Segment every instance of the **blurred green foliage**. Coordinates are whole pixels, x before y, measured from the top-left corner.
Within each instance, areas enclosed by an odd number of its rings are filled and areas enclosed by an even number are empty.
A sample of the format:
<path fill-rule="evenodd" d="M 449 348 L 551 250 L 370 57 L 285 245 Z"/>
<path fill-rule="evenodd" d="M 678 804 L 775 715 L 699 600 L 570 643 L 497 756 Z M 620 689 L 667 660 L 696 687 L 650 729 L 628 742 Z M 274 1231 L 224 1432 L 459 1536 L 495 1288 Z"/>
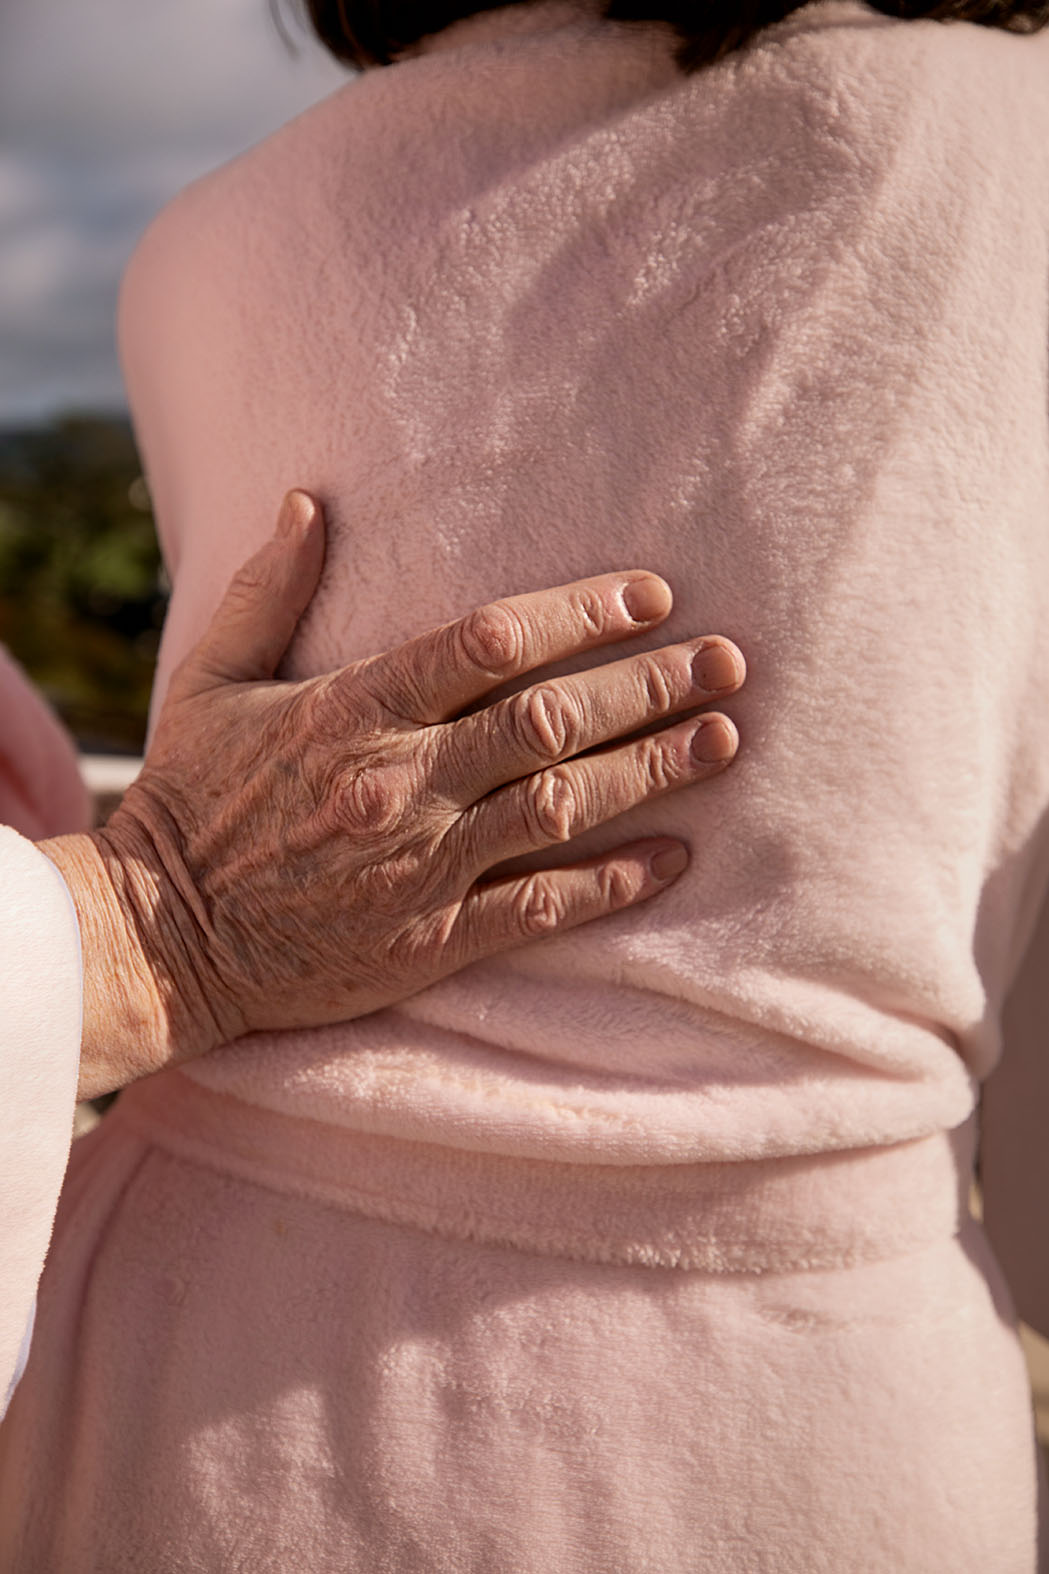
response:
<path fill-rule="evenodd" d="M 46 694 L 85 749 L 141 752 L 153 670 L 166 599 L 149 501 L 129 422 L 119 417 L 77 414 L 60 417 L 47 426 L 0 430 L 0 638 Z"/>

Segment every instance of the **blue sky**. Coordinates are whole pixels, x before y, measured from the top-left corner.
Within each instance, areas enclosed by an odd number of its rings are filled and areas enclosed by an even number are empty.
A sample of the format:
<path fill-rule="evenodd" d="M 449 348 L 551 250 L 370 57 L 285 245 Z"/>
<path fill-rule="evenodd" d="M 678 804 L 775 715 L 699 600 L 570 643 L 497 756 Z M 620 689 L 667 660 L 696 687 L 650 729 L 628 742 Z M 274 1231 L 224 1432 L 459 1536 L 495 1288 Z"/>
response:
<path fill-rule="evenodd" d="M 285 47 L 265 0 L 0 0 L 0 423 L 40 417 L 60 408 L 121 408 L 123 397 L 114 348 L 113 320 L 119 275 L 148 219 L 184 184 L 245 148 L 345 80 L 345 74 L 295 22 L 292 0 L 282 6 L 298 57 Z"/>

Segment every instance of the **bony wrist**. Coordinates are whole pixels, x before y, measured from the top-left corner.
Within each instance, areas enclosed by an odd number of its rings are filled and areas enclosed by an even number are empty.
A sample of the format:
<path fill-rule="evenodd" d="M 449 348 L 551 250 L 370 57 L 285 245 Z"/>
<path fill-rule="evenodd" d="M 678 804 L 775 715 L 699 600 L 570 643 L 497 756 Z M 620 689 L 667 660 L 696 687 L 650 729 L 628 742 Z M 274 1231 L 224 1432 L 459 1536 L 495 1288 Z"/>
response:
<path fill-rule="evenodd" d="M 202 997 L 188 926 L 178 918 L 179 899 L 150 840 L 133 817 L 119 811 L 103 830 L 52 839 L 39 845 L 58 867 L 72 895 L 80 923 L 84 973 L 84 1012 L 79 1095 L 88 1098 L 112 1090 L 218 1044 L 221 1036 Z"/>
<path fill-rule="evenodd" d="M 188 870 L 176 817 L 165 809 L 166 796 L 151 778 L 140 777 L 99 836 L 108 874 L 141 961 L 148 972 L 156 1002 L 160 1067 L 202 1055 L 243 1031 L 207 958 L 212 918 Z"/>

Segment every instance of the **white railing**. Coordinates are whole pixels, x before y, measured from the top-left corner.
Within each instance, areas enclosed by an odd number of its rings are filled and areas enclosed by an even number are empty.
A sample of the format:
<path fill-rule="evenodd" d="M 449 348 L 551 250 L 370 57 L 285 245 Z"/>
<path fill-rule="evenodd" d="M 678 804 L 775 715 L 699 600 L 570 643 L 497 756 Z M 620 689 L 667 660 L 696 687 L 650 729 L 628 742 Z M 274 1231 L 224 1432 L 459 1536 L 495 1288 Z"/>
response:
<path fill-rule="evenodd" d="M 81 754 L 80 759 L 81 771 L 93 800 L 95 823 L 104 820 L 117 804 L 127 787 L 139 773 L 142 763 L 141 758 L 90 754 Z"/>

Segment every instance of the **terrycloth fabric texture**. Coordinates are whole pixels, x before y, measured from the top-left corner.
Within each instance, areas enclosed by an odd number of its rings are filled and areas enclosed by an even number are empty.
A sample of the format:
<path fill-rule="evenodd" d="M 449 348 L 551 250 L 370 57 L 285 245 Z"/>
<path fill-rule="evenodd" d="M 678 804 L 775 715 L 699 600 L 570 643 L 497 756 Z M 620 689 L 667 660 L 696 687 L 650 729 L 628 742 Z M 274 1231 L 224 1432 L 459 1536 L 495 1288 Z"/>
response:
<path fill-rule="evenodd" d="M 975 1123 L 900 1145 L 779 1159 L 691 1165 L 583 1165 L 488 1154 L 361 1133 L 314 1121 L 303 1123 L 200 1086 L 189 1077 L 155 1078 L 124 1095 L 120 1117 L 141 1135 L 188 1160 L 220 1166 L 226 1174 L 397 1222 L 416 1224 L 449 1236 L 594 1262 L 631 1263 L 729 1273 L 831 1268 L 914 1251 L 956 1231 L 968 1211 Z"/>
<path fill-rule="evenodd" d="M 996 1268 L 976 1226 L 881 1261 L 811 1272 L 727 1275 L 590 1263 L 446 1238 L 242 1180 L 140 1137 L 118 1107 L 97 1131 L 77 1143 L 58 1225 L 59 1258 L 46 1271 L 31 1362 L 0 1436 L 0 1562 L 22 1574 L 228 1574 L 848 1574 L 1033 1574 L 1034 1476 L 1025 1372 Z M 313 1122 L 284 1118 L 308 1147 Z"/>
<path fill-rule="evenodd" d="M 793 1224 L 803 1183 L 864 1151 L 896 1185 L 901 1164 L 971 1118 L 979 1081 L 1001 1058 L 1000 1009 L 1029 940 L 1049 873 L 1049 41 L 958 25 L 896 22 L 849 0 L 807 7 L 745 54 L 684 79 L 663 28 L 608 25 L 560 3 L 487 15 L 368 75 L 190 191 L 156 222 L 133 262 L 123 297 L 123 352 L 174 584 L 157 694 L 292 483 L 324 496 L 333 527 L 323 587 L 291 652 L 294 675 L 385 647 L 489 598 L 621 566 L 661 572 L 677 608 L 653 641 L 719 631 L 738 641 L 750 663 L 737 764 L 716 783 L 651 804 L 587 839 L 593 850 L 638 834 L 684 835 L 694 850 L 689 873 L 658 901 L 577 932 L 471 968 L 395 1009 L 311 1034 L 260 1035 L 158 1082 L 80 1146 L 41 1300 L 41 1327 L 0 1446 L 0 1551 L 44 1568 L 1030 1574 L 1036 1568 L 1034 1444 L 1011 1306 L 980 1229 L 956 1220 L 962 1161 L 887 1210 L 872 1196 L 873 1252 L 734 1272 L 663 1264 L 652 1219 L 601 1226 L 625 1257 L 564 1243 L 598 1191 L 593 1172 L 678 1167 L 724 1197 L 718 1166 L 753 1165 L 770 1178 L 762 1240 Z M 811 1238 L 838 1221 L 821 1178 L 812 1195 Z M 1037 1011 L 1005 1058 L 1038 1057 Z M 363 1153 L 396 1180 L 367 1199 Z M 478 1203 L 463 1226 L 462 1177 L 476 1163 Z M 558 1188 L 521 1182 L 529 1164 L 566 1176 Z M 726 1268 L 735 1203 L 716 1229 Z"/>
<path fill-rule="evenodd" d="M 193 1072 L 220 1090 L 350 1127 L 492 1151 L 606 1162 L 736 1159 L 892 1142 L 962 1122 L 999 1053 L 999 1009 L 1030 932 L 1049 869 L 1049 589 L 1049 446 L 1045 429 L 1049 242 L 1049 37 L 1020 38 L 969 25 L 902 24 L 852 4 L 810 7 L 746 56 L 686 80 L 671 63 L 664 34 L 526 7 L 459 25 L 419 59 L 366 75 L 176 201 L 147 235 L 126 281 L 121 332 L 130 390 L 175 587 L 157 691 L 210 614 L 230 572 L 268 532 L 283 488 L 297 480 L 329 502 L 333 538 L 324 583 L 288 665 L 301 675 L 377 650 L 491 597 L 634 564 L 662 571 L 678 595 L 674 616 L 651 642 L 716 630 L 739 641 L 752 675 L 729 709 L 743 735 L 740 761 L 716 784 L 646 807 L 591 836 L 578 850 L 663 831 L 688 838 L 693 866 L 659 903 L 469 969 L 394 1010 L 319 1032 L 255 1038 Z"/>
<path fill-rule="evenodd" d="M 29 842 L 8 827 L 0 826 L 0 1104 L 5 1129 L 0 1149 L 0 1218 L 2 1225 L 0 1288 L 0 1405 L 4 1404 L 18 1369 L 21 1349 L 47 1247 L 72 1135 L 81 1033 L 81 979 L 79 929 L 71 898 L 55 866 Z"/>

